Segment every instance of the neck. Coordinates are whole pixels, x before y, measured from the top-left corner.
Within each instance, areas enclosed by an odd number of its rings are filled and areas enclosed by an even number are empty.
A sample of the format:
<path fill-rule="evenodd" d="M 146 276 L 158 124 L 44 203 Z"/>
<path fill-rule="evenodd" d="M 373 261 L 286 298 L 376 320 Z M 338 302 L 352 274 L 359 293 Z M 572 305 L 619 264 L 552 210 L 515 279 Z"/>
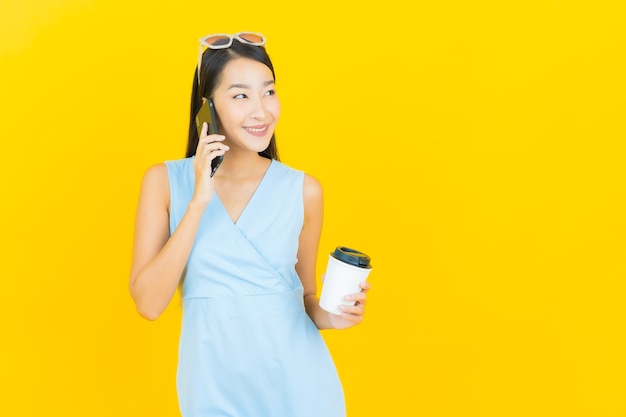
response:
<path fill-rule="evenodd" d="M 264 172 L 272 161 L 259 155 L 255 152 L 238 152 L 232 149 L 224 154 L 224 159 L 220 167 L 215 174 L 218 177 L 227 177 L 232 179 L 249 177 L 258 175 L 259 171 Z"/>

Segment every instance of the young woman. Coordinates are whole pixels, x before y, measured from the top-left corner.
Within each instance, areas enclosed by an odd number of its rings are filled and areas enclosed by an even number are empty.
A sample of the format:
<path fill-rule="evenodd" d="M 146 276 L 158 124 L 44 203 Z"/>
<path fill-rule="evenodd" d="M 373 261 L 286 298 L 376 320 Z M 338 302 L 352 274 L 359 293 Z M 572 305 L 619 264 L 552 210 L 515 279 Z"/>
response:
<path fill-rule="evenodd" d="M 273 67 L 264 47 L 266 38 L 257 33 L 241 33 L 234 35 L 210 35 L 201 39 L 199 63 L 193 86 L 187 158 L 150 167 L 144 176 L 138 204 L 130 284 L 130 291 L 139 313 L 152 321 L 163 312 L 180 286 L 183 310 L 177 382 L 180 407 L 183 417 L 237 416 L 332 417 L 345 415 L 343 392 L 334 364 L 319 331 L 326 328 L 344 329 L 362 322 L 369 283 L 363 283 L 361 292 L 348 296 L 355 306 L 342 306 L 342 315 L 334 315 L 320 309 L 317 294 L 315 269 L 323 214 L 322 187 L 316 179 L 279 162 L 274 132 L 280 113 Z M 218 120 L 218 134 L 209 135 L 206 123 L 199 138 L 194 116 L 208 98 L 213 100 Z M 223 163 L 211 177 L 211 161 L 223 155 Z"/>

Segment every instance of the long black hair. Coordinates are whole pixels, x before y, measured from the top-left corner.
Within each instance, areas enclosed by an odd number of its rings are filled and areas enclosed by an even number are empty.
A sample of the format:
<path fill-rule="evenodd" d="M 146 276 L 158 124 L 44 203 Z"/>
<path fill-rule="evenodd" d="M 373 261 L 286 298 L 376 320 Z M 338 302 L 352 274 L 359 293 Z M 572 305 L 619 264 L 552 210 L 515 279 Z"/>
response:
<path fill-rule="evenodd" d="M 252 59 L 266 65 L 271 71 L 275 82 L 275 75 L 273 66 L 269 56 L 264 47 L 250 45 L 234 40 L 232 44 L 229 48 L 221 49 L 209 49 L 205 50 L 202 57 L 201 74 L 201 82 L 198 86 L 198 76 L 197 67 L 194 73 L 191 100 L 191 105 L 188 140 L 186 158 L 195 155 L 199 139 L 195 120 L 195 116 L 201 107 L 202 103 L 202 97 L 207 98 L 211 97 L 214 90 L 219 82 L 224 68 L 231 60 L 241 57 Z M 273 134 L 267 148 L 258 155 L 271 159 L 279 160 L 278 150 L 276 144 L 275 134 Z"/>

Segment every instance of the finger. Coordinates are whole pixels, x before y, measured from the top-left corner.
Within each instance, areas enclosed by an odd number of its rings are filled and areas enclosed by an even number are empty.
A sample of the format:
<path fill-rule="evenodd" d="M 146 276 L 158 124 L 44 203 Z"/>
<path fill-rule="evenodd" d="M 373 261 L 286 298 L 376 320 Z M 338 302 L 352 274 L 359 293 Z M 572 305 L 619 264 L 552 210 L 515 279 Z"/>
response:
<path fill-rule="evenodd" d="M 222 158 L 225 153 L 226 153 L 227 149 L 218 149 L 212 151 L 206 155 L 203 169 L 212 174 L 214 173 L 214 167 L 216 161 L 217 163 L 218 158 Z M 210 175 L 211 177 L 214 175 Z"/>
<path fill-rule="evenodd" d="M 209 142 L 205 140 L 200 142 L 197 149 L 194 161 L 194 165 L 201 171 L 211 171 L 211 161 L 220 156 L 222 156 L 229 150 L 229 146 L 224 144 L 219 140 L 223 140 L 223 136 L 217 135 L 218 141 Z"/>
<path fill-rule="evenodd" d="M 363 307 L 357 307 L 343 306 L 339 308 L 342 310 L 341 317 L 356 323 L 362 322 L 364 317 L 365 311 Z"/>
<path fill-rule="evenodd" d="M 216 149 L 218 150 L 211 151 L 207 157 L 209 162 L 220 156 L 223 156 L 227 150 L 228 149 Z"/>
<path fill-rule="evenodd" d="M 345 296 L 344 299 L 346 301 L 351 301 L 358 302 L 364 305 L 367 297 L 365 292 L 359 292 L 361 293 L 356 293 Z"/>
<path fill-rule="evenodd" d="M 217 142 L 221 142 L 225 140 L 225 136 L 223 135 L 216 134 L 212 134 L 204 137 L 202 139 L 204 145 L 209 145 Z"/>
<path fill-rule="evenodd" d="M 362 316 L 344 315 L 342 315 L 342 319 L 344 319 L 354 323 L 355 325 L 363 322 L 363 320 L 364 320 Z"/>
<path fill-rule="evenodd" d="M 219 149 L 224 149 L 228 150 L 228 146 L 222 143 L 226 136 L 221 135 L 217 135 L 213 134 L 213 135 L 206 136 L 201 139 L 198 144 L 198 147 L 196 151 L 196 155 L 205 157 L 212 151 Z"/>
<path fill-rule="evenodd" d="M 196 150 L 196 155 L 198 155 L 202 153 L 202 149 L 206 144 L 207 143 L 205 139 L 207 136 L 208 128 L 208 124 L 205 122 L 203 122 L 198 143 Z"/>
<path fill-rule="evenodd" d="M 219 155 L 223 155 L 223 152 L 229 151 L 229 147 L 221 142 L 215 141 L 216 142 L 211 142 L 204 145 L 201 155 L 205 157 L 214 157 Z"/>
<path fill-rule="evenodd" d="M 343 313 L 351 314 L 356 315 L 363 315 L 365 312 L 365 304 L 355 303 L 355 305 L 340 305 L 339 308 Z"/>

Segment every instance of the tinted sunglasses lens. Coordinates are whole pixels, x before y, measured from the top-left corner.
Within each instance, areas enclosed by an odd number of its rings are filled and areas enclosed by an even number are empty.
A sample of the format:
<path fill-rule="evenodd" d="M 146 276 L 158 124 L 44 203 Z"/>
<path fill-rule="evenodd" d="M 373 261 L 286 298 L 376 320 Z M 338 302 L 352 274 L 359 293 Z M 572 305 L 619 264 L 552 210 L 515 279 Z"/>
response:
<path fill-rule="evenodd" d="M 248 42 L 254 44 L 263 44 L 265 39 L 261 36 L 257 34 L 253 33 L 241 33 L 240 32 L 239 37 Z"/>
<path fill-rule="evenodd" d="M 203 39 L 203 43 L 204 42 L 209 45 L 216 47 L 224 46 L 229 44 L 231 40 L 230 37 L 226 36 L 221 36 L 217 35 L 219 36 L 210 36 L 206 38 Z"/>

